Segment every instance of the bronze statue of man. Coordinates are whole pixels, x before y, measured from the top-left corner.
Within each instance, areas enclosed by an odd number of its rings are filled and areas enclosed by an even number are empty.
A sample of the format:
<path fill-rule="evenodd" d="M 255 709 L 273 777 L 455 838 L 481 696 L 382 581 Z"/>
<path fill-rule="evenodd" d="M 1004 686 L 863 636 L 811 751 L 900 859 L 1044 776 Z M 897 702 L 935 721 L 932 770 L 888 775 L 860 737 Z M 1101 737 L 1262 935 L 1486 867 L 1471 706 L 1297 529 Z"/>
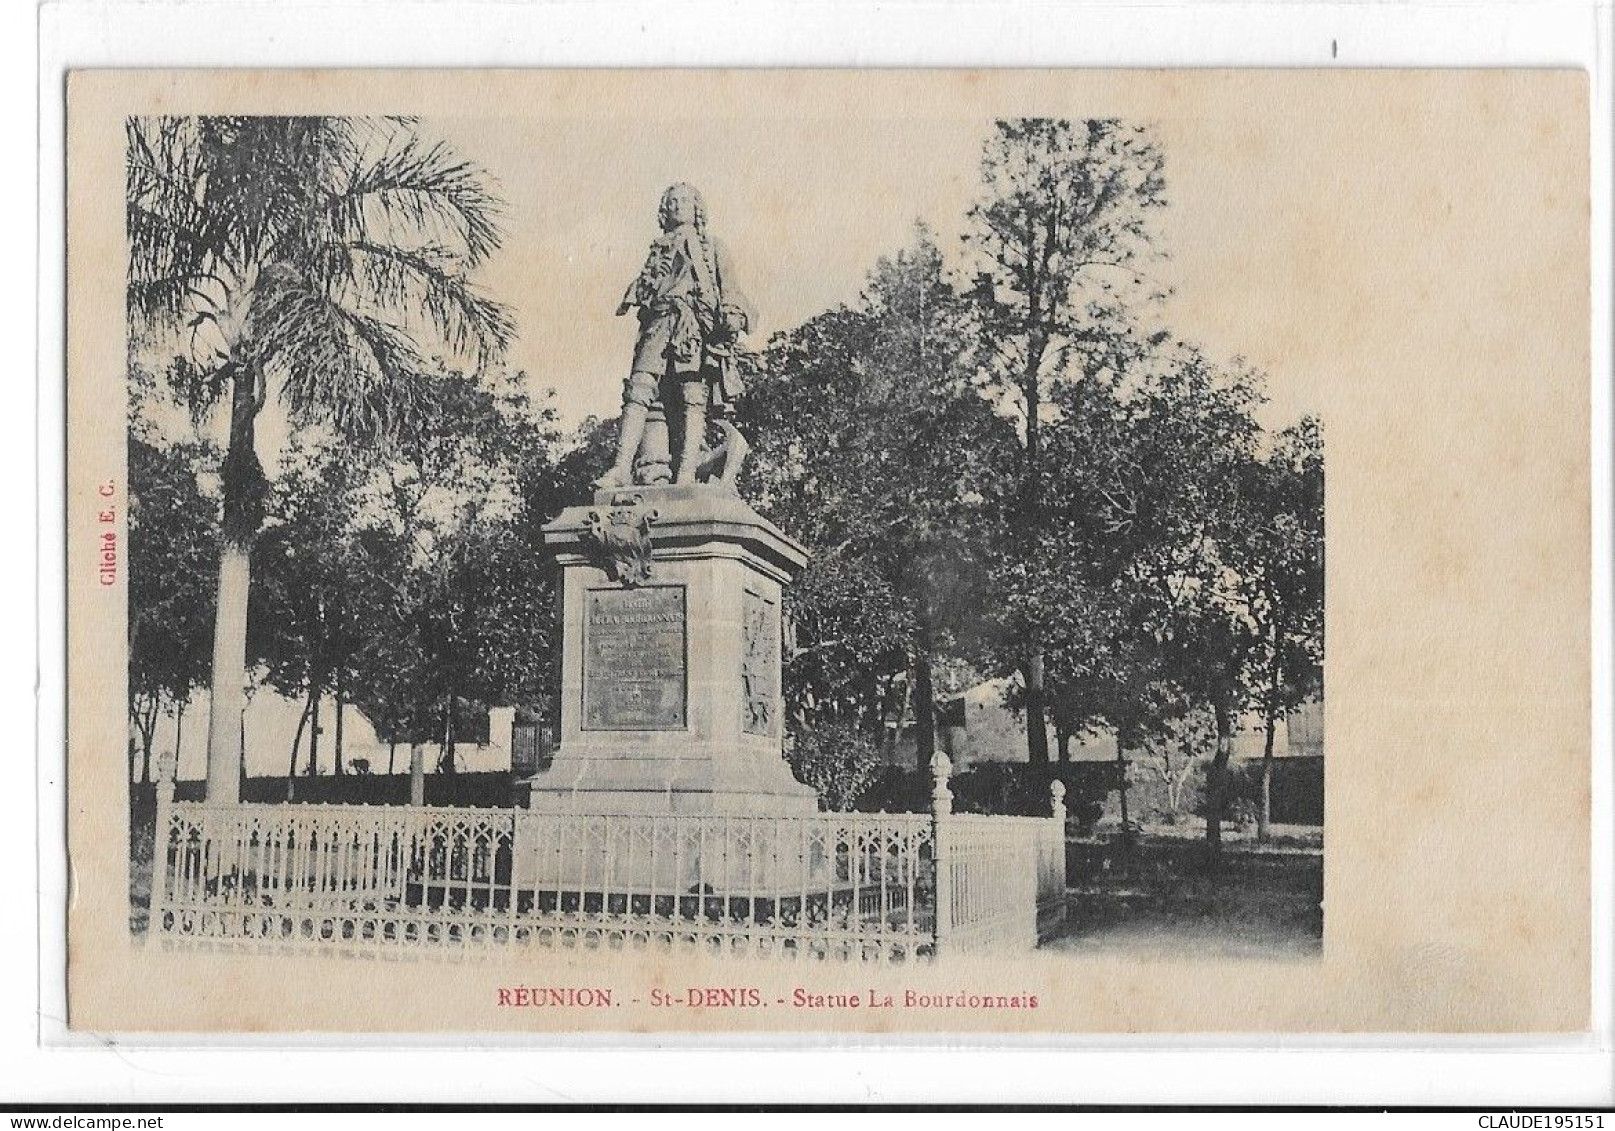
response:
<path fill-rule="evenodd" d="M 729 279 L 725 252 L 707 233 L 704 203 L 695 187 L 682 182 L 670 186 L 661 197 L 658 217 L 662 233 L 652 244 L 643 269 L 627 289 L 616 313 L 620 316 L 637 309 L 639 330 L 630 372 L 624 383 L 622 414 L 615 462 L 595 483 L 602 488 L 633 484 L 636 458 L 653 465 L 661 462 L 653 450 L 661 440 L 648 425 L 665 415 L 672 448 L 678 453 L 670 475 L 679 484 L 694 483 L 706 475 L 732 488 L 747 446 L 729 419 L 735 399 L 743 390 L 736 354 L 741 336 L 750 328 L 751 316 L 745 301 Z M 705 445 L 709 414 L 725 438 L 718 448 L 708 451 Z"/>

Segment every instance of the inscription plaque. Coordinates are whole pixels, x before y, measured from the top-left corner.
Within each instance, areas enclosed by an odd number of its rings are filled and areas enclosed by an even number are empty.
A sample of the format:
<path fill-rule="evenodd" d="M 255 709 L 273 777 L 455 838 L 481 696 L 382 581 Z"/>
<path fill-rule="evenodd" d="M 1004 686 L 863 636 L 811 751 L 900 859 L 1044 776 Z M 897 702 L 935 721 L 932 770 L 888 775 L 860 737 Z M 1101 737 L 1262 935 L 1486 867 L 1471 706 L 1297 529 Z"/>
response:
<path fill-rule="evenodd" d="M 585 594 L 583 662 L 583 728 L 590 730 L 677 730 L 686 727 L 686 634 L 685 591 L 680 585 L 627 589 L 590 589 Z"/>
<path fill-rule="evenodd" d="M 742 697 L 742 728 L 744 733 L 769 736 L 774 734 L 777 712 L 775 687 L 778 679 L 779 645 L 775 605 L 748 589 L 743 598 Z"/>

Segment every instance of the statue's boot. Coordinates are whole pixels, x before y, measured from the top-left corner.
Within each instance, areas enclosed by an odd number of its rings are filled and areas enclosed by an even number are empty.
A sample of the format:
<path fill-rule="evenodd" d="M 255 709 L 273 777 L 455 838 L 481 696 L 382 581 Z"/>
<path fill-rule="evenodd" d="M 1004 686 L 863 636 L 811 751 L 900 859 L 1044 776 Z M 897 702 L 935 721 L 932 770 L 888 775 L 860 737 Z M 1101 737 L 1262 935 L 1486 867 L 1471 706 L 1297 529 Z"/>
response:
<path fill-rule="evenodd" d="M 643 405 L 630 403 L 624 406 L 619 427 L 618 448 L 614 465 L 594 481 L 594 486 L 599 489 L 632 485 L 633 461 L 641 442 L 649 410 Z"/>
<path fill-rule="evenodd" d="M 681 450 L 675 482 L 681 485 L 697 483 L 706 429 L 706 408 L 700 405 L 686 404 Z"/>

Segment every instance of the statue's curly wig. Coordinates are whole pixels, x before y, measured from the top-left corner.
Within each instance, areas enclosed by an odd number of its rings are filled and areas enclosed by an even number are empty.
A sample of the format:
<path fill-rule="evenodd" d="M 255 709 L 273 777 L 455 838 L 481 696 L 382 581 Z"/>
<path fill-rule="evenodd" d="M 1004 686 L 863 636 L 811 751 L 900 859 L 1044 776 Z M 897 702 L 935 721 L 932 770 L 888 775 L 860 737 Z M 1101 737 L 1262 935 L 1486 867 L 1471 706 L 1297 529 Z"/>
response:
<path fill-rule="evenodd" d="M 659 225 L 665 230 L 670 229 L 673 213 L 675 196 L 681 192 L 687 193 L 693 200 L 695 216 L 695 226 L 700 233 L 705 234 L 706 228 L 706 211 L 703 199 L 699 191 L 692 185 L 686 182 L 677 182 L 666 189 L 660 199 L 658 214 Z"/>

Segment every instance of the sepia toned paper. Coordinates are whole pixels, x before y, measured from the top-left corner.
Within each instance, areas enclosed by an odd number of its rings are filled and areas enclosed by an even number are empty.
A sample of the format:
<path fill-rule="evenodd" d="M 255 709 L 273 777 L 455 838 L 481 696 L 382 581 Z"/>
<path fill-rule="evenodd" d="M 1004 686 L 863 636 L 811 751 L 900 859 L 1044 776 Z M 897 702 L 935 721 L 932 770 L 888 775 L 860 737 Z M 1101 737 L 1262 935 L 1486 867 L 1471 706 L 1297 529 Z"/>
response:
<path fill-rule="evenodd" d="M 67 88 L 69 1025 L 84 1031 L 834 1034 L 1573 1033 L 1590 1024 L 1589 370 L 1587 78 L 1578 72 L 1501 71 L 673 72 L 74 72 Z M 105 572 L 126 503 L 125 120 L 140 114 L 415 115 L 497 176 L 529 255 L 495 255 L 482 279 L 519 317 L 514 357 L 568 420 L 616 412 L 633 333 L 608 315 L 640 259 L 658 192 L 678 179 L 700 184 L 768 334 L 855 297 L 874 258 L 902 245 L 916 217 L 953 240 L 975 190 L 979 142 L 996 118 L 1033 115 L 1150 122 L 1166 156 L 1169 313 L 1177 333 L 1266 370 L 1272 420 L 1315 414 L 1327 427 L 1327 745 L 1323 939 L 1315 954 L 1237 958 L 1196 948 L 1023 953 L 905 965 L 736 962 L 706 955 L 527 949 L 412 951 L 407 957 L 167 947 L 129 931 L 127 573 Z"/>

